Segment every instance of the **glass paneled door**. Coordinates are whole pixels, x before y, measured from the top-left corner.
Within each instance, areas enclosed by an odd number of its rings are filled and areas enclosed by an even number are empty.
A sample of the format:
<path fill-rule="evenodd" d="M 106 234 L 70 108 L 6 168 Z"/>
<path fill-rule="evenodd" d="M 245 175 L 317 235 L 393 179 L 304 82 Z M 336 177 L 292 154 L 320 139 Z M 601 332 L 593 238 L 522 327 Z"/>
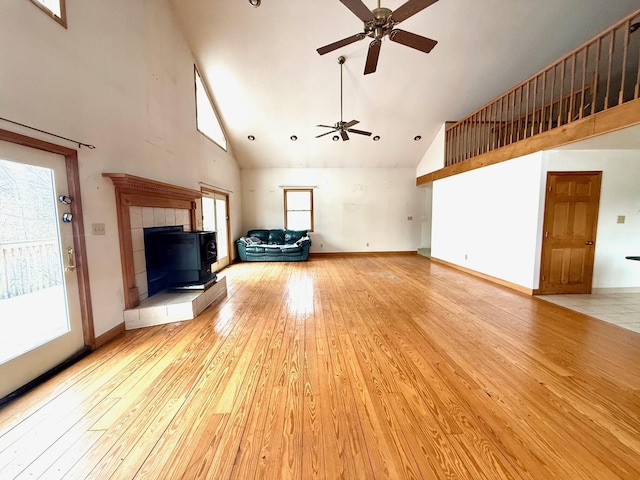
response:
<path fill-rule="evenodd" d="M 66 164 L 63 156 L 15 144 L 0 141 L 0 399 L 59 364 L 84 348 L 77 275 L 75 271 L 75 256 L 69 204 L 74 199 L 68 198 Z"/>
<path fill-rule="evenodd" d="M 228 195 L 217 192 L 204 190 L 202 199 L 203 219 L 203 230 L 216 231 L 217 253 L 217 262 L 212 265 L 212 270 L 218 271 L 229 264 L 229 254 L 228 223 L 229 219 L 228 212 Z"/>

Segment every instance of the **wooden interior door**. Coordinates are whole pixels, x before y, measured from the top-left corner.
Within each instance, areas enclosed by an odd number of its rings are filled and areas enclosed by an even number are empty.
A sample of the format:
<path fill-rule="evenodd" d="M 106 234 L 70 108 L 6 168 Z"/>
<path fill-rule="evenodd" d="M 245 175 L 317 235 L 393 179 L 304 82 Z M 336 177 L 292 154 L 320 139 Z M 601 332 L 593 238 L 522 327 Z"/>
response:
<path fill-rule="evenodd" d="M 597 222 L 602 172 L 548 172 L 543 235 L 541 288 L 540 294 L 591 293 Z"/>

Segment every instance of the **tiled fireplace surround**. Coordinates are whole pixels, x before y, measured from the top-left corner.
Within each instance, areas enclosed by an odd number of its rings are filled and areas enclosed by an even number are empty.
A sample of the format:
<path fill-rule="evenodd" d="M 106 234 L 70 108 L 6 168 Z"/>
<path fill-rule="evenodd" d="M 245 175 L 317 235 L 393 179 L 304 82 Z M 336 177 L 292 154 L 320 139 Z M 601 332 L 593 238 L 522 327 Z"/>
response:
<path fill-rule="evenodd" d="M 110 177 L 116 188 L 116 200 L 118 212 L 119 237 L 125 289 L 125 307 L 124 316 L 125 328 L 129 329 L 193 319 L 211 304 L 226 294 L 226 278 L 219 274 L 217 282 L 205 291 L 200 290 L 185 292 L 164 292 L 148 297 L 148 291 L 143 228 L 152 227 L 182 225 L 185 231 L 195 230 L 196 200 L 201 197 L 200 192 L 157 182 L 125 174 L 110 174 L 106 173 L 102 176 Z"/>

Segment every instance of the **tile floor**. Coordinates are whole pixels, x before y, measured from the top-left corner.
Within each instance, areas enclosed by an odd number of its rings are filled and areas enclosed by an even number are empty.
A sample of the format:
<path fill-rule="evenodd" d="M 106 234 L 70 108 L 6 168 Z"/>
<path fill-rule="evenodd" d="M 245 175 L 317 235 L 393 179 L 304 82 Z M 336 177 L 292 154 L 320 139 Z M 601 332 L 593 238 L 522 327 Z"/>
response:
<path fill-rule="evenodd" d="M 539 295 L 538 298 L 554 303 L 604 321 L 615 324 L 621 327 L 640 333 L 640 293 L 593 293 L 595 294 L 577 295 Z"/>

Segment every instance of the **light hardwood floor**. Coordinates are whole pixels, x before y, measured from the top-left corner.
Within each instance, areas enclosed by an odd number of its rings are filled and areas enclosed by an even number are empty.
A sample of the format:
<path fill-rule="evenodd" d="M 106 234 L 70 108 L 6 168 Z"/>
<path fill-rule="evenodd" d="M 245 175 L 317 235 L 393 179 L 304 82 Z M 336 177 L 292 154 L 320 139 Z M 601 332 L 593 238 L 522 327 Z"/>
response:
<path fill-rule="evenodd" d="M 141 479 L 391 479 L 640 479 L 640 335 L 433 263 L 419 255 L 386 256 L 314 257 L 306 263 L 254 263 L 234 265 L 227 269 L 228 296 L 192 321 L 130 331 L 35 390 L 0 410 L 0 478 Z"/>

